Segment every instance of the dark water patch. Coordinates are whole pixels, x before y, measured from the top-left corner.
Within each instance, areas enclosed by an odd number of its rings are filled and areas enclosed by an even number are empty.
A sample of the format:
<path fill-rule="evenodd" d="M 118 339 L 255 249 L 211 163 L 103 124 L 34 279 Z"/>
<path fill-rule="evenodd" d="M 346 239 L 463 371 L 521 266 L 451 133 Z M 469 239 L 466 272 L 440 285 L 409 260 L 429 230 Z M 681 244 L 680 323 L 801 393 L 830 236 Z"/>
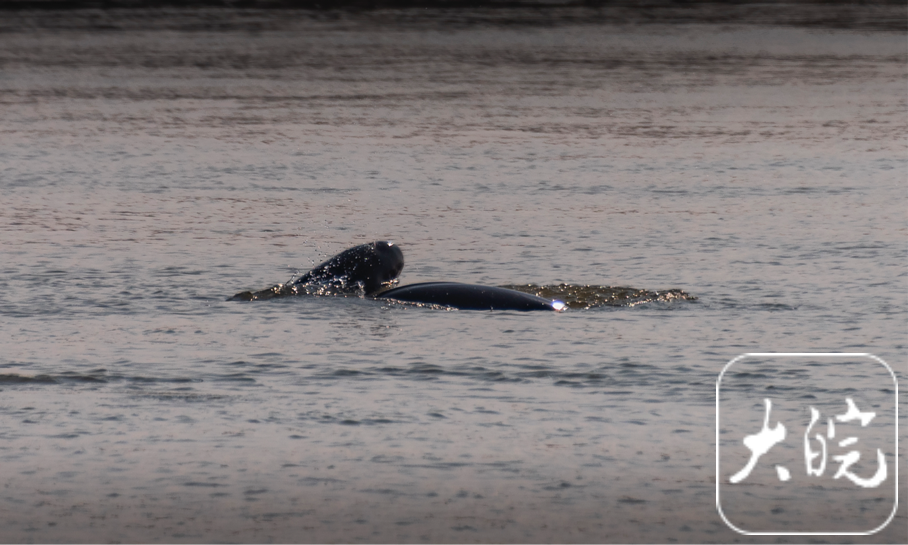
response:
<path fill-rule="evenodd" d="M 599 373 L 591 372 L 566 372 L 559 375 L 565 379 L 572 380 L 579 380 L 587 382 L 599 382 L 608 378 L 607 376 Z"/>
<path fill-rule="evenodd" d="M 87 374 L 82 374 L 70 371 L 65 371 L 58 374 L 43 374 L 31 376 L 18 374 L 0 374 L 0 384 L 4 383 L 11 384 L 57 384 L 80 383 L 108 383 L 113 379 L 117 379 L 122 377 L 113 377 L 102 374 L 106 371 L 101 368 L 100 372 L 94 372 Z"/>
<path fill-rule="evenodd" d="M 205 270 L 191 270 L 186 267 L 178 266 L 168 266 L 158 271 L 152 272 L 153 276 L 168 278 L 170 277 L 189 276 L 199 276 L 207 274 L 209 272 Z"/>
<path fill-rule="evenodd" d="M 760 379 L 769 378 L 767 374 L 762 373 L 742 372 L 737 372 L 739 373 L 730 374 L 730 377 L 745 379 L 743 378 L 756 379 Z"/>
<path fill-rule="evenodd" d="M 280 519 L 297 518 L 309 515 L 315 511 L 312 509 L 307 510 L 286 512 L 273 512 L 263 513 L 259 515 L 252 515 L 248 517 L 255 521 L 270 522 L 276 519 Z"/>
<path fill-rule="evenodd" d="M 269 0 L 212 0 L 194 3 L 221 9 L 181 9 L 177 18 L 169 8 L 180 3 L 166 0 L 107 0 L 103 2 L 87 0 L 11 0 L 0 3 L 5 15 L 0 18 L 0 32 L 20 32 L 24 29 L 76 29 L 107 32 L 166 30 L 185 32 L 247 32 L 300 31 L 315 21 L 330 28 L 342 28 L 349 24 L 390 26 L 398 29 L 416 26 L 449 30 L 481 27 L 508 29 L 533 28 L 555 28 L 566 25 L 646 25 L 650 24 L 773 25 L 813 28 L 903 31 L 906 27 L 903 5 L 897 3 L 855 4 L 842 2 L 788 3 L 728 2 L 649 2 L 636 5 L 628 2 L 581 2 L 517 0 L 487 3 L 486 10 L 483 2 L 451 0 L 445 2 L 429 0 L 403 1 L 284 2 Z M 245 55 L 239 64 L 206 58 L 186 60 L 181 64 L 205 68 L 243 68 L 257 60 L 257 56 Z M 283 67 L 290 61 L 277 59 L 265 67 Z M 119 9 L 99 11 L 99 6 Z M 325 65 L 312 61 L 314 69 Z"/>
<path fill-rule="evenodd" d="M 764 390 L 771 390 L 792 391 L 799 390 L 803 389 L 803 386 L 792 386 L 772 385 L 764 386 Z M 847 391 L 846 389 L 842 391 Z M 753 385 L 750 386 L 753 387 Z"/>
<path fill-rule="evenodd" d="M 404 423 L 406 421 L 401 419 L 393 419 L 382 416 L 378 416 L 366 418 L 356 418 L 346 415 L 335 415 L 314 411 L 297 415 L 298 420 L 304 420 L 313 421 L 324 424 L 336 424 L 346 426 L 371 426 Z M 288 436 L 293 439 L 302 439 L 309 436 L 294 435 Z M 408 422 L 412 422 L 417 420 L 405 420 Z"/>
<path fill-rule="evenodd" d="M 755 306 L 757 310 L 761 310 L 773 312 L 778 311 L 794 311 L 798 309 L 798 307 L 780 303 L 762 303 Z"/>
<path fill-rule="evenodd" d="M 514 427 L 509 424 L 503 423 L 505 422 L 498 422 L 486 423 L 482 423 L 476 424 L 480 427 L 487 428 L 493 428 L 498 427 L 505 428 L 509 428 Z"/>
<path fill-rule="evenodd" d="M 596 185 L 586 186 L 570 185 L 566 186 L 562 184 L 549 185 L 551 182 L 541 181 L 536 191 L 545 192 L 551 191 L 554 192 L 565 192 L 569 194 L 575 194 L 580 193 L 590 195 L 594 195 L 607 192 L 612 191 L 614 187 L 607 185 Z"/>
<path fill-rule="evenodd" d="M 359 490 L 359 492 L 375 494 L 384 495 L 391 495 L 398 496 L 403 495 L 403 492 L 397 490 L 385 488 L 382 489 L 368 488 Z"/>
<path fill-rule="evenodd" d="M 889 245 L 869 243 L 871 244 L 860 245 L 846 246 L 836 246 L 832 249 L 843 251 L 860 250 L 881 250 L 888 249 Z"/>
<path fill-rule="evenodd" d="M 296 481 L 303 485 L 308 486 L 322 485 L 344 483 L 345 481 L 340 479 L 334 478 L 303 477 Z"/>
<path fill-rule="evenodd" d="M 339 369 L 331 372 L 329 376 L 338 377 L 350 377 L 361 376 L 366 375 L 370 373 L 364 371 L 349 369 Z"/>
<path fill-rule="evenodd" d="M 430 363 L 419 363 L 409 367 L 405 372 L 412 375 L 438 375 L 452 372 L 444 368 Z M 451 373 L 454 374 L 463 374 L 461 373 Z"/>
<path fill-rule="evenodd" d="M 557 484 L 544 486 L 543 489 L 549 491 L 558 490 L 562 490 L 575 487 L 577 486 L 565 481 L 563 481 Z"/>
<path fill-rule="evenodd" d="M 653 369 L 657 369 L 657 367 L 653 365 L 636 362 L 626 361 L 627 362 L 620 363 L 619 366 L 622 370 L 630 370 L 643 369 L 648 370 Z"/>
<path fill-rule="evenodd" d="M 798 187 L 786 189 L 781 192 L 784 194 L 795 195 L 800 194 L 825 193 L 825 188 L 802 186 L 803 187 Z"/>
<path fill-rule="evenodd" d="M 26 376 L 17 374 L 0 374 L 0 384 L 32 384 L 36 383 L 47 384 L 59 383 L 54 377 L 47 375 Z"/>
<path fill-rule="evenodd" d="M 243 495 L 256 495 L 263 494 L 268 492 L 268 488 L 263 488 L 259 489 L 254 489 L 246 490 Z"/>
<path fill-rule="evenodd" d="M 210 380 L 224 382 L 232 382 L 255 383 L 256 379 L 248 376 L 244 373 L 233 373 L 235 374 L 230 374 L 215 376 Z"/>
<path fill-rule="evenodd" d="M 153 392 L 137 391 L 129 394 L 134 397 L 164 401 L 177 401 L 203 403 L 228 399 L 231 396 L 216 394 L 207 394 L 191 392 L 177 391 L 163 391 Z"/>
<path fill-rule="evenodd" d="M 518 373 L 519 376 L 527 378 L 546 378 L 552 376 L 552 370 L 537 370 L 539 371 L 523 372 Z"/>
<path fill-rule="evenodd" d="M 516 377 L 508 376 L 504 373 L 500 371 L 488 370 L 481 368 L 477 369 L 474 369 L 471 376 L 480 380 L 494 382 L 523 382 L 523 380 Z"/>
<path fill-rule="evenodd" d="M 402 462 L 406 459 L 401 456 L 377 455 L 370 459 L 371 462 L 376 463 L 380 463 L 384 464 L 389 463 L 398 463 Z"/>
<path fill-rule="evenodd" d="M 472 467 L 476 464 L 457 462 L 435 462 L 437 463 L 421 464 L 401 464 L 401 467 L 433 469 L 444 470 L 448 470 L 466 467 Z"/>
<path fill-rule="evenodd" d="M 108 382 L 107 377 L 94 375 L 83 375 L 73 372 L 63 372 L 58 377 L 61 382 L 68 381 L 76 382 L 103 383 Z"/>
<path fill-rule="evenodd" d="M 513 473 L 517 473 L 520 471 L 519 467 L 525 463 L 521 460 L 509 460 L 505 461 L 501 461 L 476 464 L 486 468 Z"/>
<path fill-rule="evenodd" d="M 212 488 L 223 487 L 228 486 L 223 484 L 218 483 L 204 482 L 191 481 L 191 482 L 184 483 L 184 486 L 193 487 L 207 487 Z"/>
<path fill-rule="evenodd" d="M 543 380 L 558 386 L 573 386 L 584 387 L 608 385 L 638 384 L 655 380 L 661 380 L 668 384 L 690 385 L 690 374 L 694 369 L 668 370 L 644 363 L 628 362 L 603 367 L 599 366 L 593 370 L 562 370 L 536 365 L 520 365 L 515 367 L 507 364 L 496 365 L 493 361 L 489 366 L 475 365 L 440 365 L 419 362 L 406 366 L 386 366 L 363 369 L 342 368 L 314 374 L 314 378 L 323 379 L 349 379 L 358 380 L 391 377 L 409 378 L 417 380 L 440 380 L 452 378 L 459 378 L 489 383 L 523 383 Z"/>
<path fill-rule="evenodd" d="M 408 375 L 414 375 L 426 377 L 432 377 L 443 374 L 464 374 L 462 373 L 448 370 L 440 366 L 432 364 L 421 363 L 414 364 L 407 368 L 385 367 L 378 370 L 386 374 L 399 376 Z"/>
<path fill-rule="evenodd" d="M 185 383 L 200 382 L 200 379 L 196 379 L 181 377 L 157 377 L 135 376 L 130 376 L 120 377 L 112 376 L 108 379 L 121 378 L 129 382 L 140 383 Z"/>

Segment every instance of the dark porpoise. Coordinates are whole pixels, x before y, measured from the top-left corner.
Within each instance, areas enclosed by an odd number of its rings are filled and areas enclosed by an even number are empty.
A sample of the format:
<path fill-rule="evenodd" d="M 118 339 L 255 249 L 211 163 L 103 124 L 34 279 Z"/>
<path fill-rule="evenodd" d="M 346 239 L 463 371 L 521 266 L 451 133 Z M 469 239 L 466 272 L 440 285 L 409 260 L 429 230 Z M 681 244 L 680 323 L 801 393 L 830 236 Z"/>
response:
<path fill-rule="evenodd" d="M 388 241 L 378 241 L 350 248 L 314 268 L 291 284 L 280 284 L 268 289 L 255 292 L 241 292 L 228 299 L 247 301 L 267 299 L 275 297 L 295 295 L 341 295 L 372 294 L 391 285 L 403 269 L 404 259 L 400 248 Z"/>
<path fill-rule="evenodd" d="M 333 257 L 307 273 L 290 285 L 279 285 L 257 292 L 241 292 L 229 299 L 249 301 L 289 295 L 344 295 L 363 294 L 377 299 L 437 306 L 465 310 L 512 310 L 523 311 L 538 310 L 561 311 L 567 308 L 564 303 L 509 289 L 504 288 L 449 282 L 434 282 L 413 284 L 389 289 L 403 269 L 404 259 L 400 248 L 389 242 L 378 241 L 349 249 Z"/>
<path fill-rule="evenodd" d="M 302 286 L 308 285 L 331 286 L 337 292 L 354 292 L 362 290 L 368 295 L 374 293 L 398 277 L 404 266 L 403 254 L 398 246 L 386 241 L 378 241 L 349 249 L 333 257 L 307 273 L 297 280 L 293 285 Z"/>
<path fill-rule="evenodd" d="M 555 301 L 518 291 L 504 288 L 451 282 L 429 282 L 408 285 L 395 288 L 379 293 L 376 298 L 415 303 L 444 306 L 464 310 L 515 310 L 519 311 L 542 310 L 565 310 L 565 304 L 560 301 Z"/>

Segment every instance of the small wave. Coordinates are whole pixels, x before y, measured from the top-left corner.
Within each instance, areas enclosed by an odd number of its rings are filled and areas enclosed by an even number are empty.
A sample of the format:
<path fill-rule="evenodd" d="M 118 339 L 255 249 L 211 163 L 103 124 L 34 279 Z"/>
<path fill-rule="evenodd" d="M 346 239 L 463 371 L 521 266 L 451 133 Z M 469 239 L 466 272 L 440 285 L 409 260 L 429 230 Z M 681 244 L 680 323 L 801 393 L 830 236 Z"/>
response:
<path fill-rule="evenodd" d="M 80 374 L 72 372 L 64 372 L 56 375 L 41 374 L 32 376 L 14 373 L 6 374 L 0 374 L 0 384 L 48 384 L 71 383 L 108 383 L 107 376 L 84 374 Z"/>
<path fill-rule="evenodd" d="M 149 399 L 161 401 L 190 402 L 207 402 L 224 400 L 230 398 L 230 396 L 219 394 L 212 394 L 169 390 L 168 391 L 140 392 L 130 392 L 131 396 L 136 398 Z"/>
<path fill-rule="evenodd" d="M 200 382 L 199 378 L 181 377 L 167 377 L 133 376 L 109 374 L 104 368 L 93 372 L 83 374 L 69 371 L 53 374 L 38 374 L 34 375 L 19 373 L 0 373 L 0 384 L 58 384 L 62 385 L 69 384 L 99 384 L 115 383 L 123 381 L 130 383 L 189 383 Z M 228 374 L 223 380 L 238 380 Z"/>
<path fill-rule="evenodd" d="M 505 285 L 501 287 L 531 294 L 548 299 L 555 299 L 565 302 L 570 309 L 587 309 L 604 306 L 631 307 L 646 303 L 682 301 L 695 301 L 696 297 L 679 289 L 660 290 L 656 291 L 624 287 L 561 284 L 540 286 L 533 284 L 522 284 L 518 285 Z"/>
<path fill-rule="evenodd" d="M 9 384 L 32 383 L 57 383 L 58 381 L 49 375 L 44 375 L 28 376 L 16 374 L 0 374 L 0 384 L 4 383 Z"/>

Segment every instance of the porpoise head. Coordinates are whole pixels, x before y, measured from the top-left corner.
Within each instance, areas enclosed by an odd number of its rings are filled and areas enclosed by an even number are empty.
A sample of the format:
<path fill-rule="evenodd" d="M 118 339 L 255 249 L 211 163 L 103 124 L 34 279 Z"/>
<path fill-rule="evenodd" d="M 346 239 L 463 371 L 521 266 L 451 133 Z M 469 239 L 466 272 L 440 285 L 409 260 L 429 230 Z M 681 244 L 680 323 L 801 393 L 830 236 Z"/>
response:
<path fill-rule="evenodd" d="M 377 241 L 372 244 L 373 248 L 381 263 L 378 269 L 380 284 L 386 284 L 391 282 L 399 276 L 404 266 L 404 259 L 403 254 L 399 247 L 388 241 Z"/>
<path fill-rule="evenodd" d="M 399 247 L 388 241 L 378 241 L 351 248 L 333 257 L 310 271 L 293 284 L 300 286 L 315 287 L 335 294 L 354 293 L 363 290 L 367 295 L 375 293 L 398 277 L 404 266 L 403 254 Z"/>

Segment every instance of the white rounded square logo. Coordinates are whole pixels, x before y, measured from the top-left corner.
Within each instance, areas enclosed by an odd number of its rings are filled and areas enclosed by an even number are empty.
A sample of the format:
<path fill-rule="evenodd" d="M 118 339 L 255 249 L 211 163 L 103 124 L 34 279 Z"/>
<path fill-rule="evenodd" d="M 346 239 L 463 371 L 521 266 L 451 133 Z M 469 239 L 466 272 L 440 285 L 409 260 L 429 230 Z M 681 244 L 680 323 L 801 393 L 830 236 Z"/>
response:
<path fill-rule="evenodd" d="M 870 535 L 882 529 L 895 517 L 898 501 L 898 385 L 894 374 L 886 362 L 870 354 L 844 353 L 749 353 L 730 360 L 718 377 L 716 388 L 716 498 L 718 511 L 729 527 L 745 535 Z"/>

